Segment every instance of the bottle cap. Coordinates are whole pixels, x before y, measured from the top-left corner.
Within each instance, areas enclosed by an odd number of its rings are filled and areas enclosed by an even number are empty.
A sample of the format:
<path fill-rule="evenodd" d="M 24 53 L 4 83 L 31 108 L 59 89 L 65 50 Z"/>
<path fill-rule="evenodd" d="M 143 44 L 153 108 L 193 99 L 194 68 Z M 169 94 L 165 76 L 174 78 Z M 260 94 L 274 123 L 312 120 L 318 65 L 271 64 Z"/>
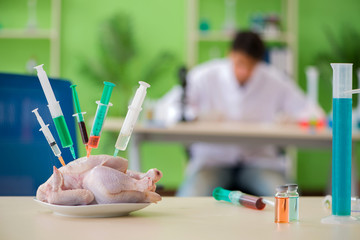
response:
<path fill-rule="evenodd" d="M 286 185 L 279 185 L 281 186 L 277 186 L 276 189 L 277 192 L 286 192 L 288 190 L 288 186 Z"/>
<path fill-rule="evenodd" d="M 298 185 L 296 184 L 286 184 L 287 187 L 288 185 L 288 190 L 291 191 L 296 191 L 298 189 Z"/>

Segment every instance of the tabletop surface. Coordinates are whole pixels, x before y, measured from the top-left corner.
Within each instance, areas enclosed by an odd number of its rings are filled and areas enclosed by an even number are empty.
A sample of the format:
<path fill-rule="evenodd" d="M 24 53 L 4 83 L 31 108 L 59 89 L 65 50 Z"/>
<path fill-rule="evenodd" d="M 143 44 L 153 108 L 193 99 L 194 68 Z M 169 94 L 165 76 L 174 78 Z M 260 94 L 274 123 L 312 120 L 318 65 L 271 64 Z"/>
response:
<path fill-rule="evenodd" d="M 303 239 L 307 240 L 314 239 L 360 239 L 360 224 L 350 225 L 325 225 L 320 223 L 321 218 L 328 216 L 331 212 L 322 208 L 322 197 L 300 197 L 300 222 L 287 224 L 274 224 L 274 208 L 270 206 L 261 211 L 235 206 L 229 203 L 219 202 L 210 197 L 194 198 L 186 198 L 164 197 L 162 201 L 157 204 L 152 204 L 148 207 L 124 217 L 104 218 L 72 218 L 54 215 L 50 211 L 35 203 L 32 197 L 0 197 L 0 238 L 5 240 L 30 239 L 46 240 L 91 239 L 103 240 L 110 239 L 139 239 L 143 240 L 152 239 L 218 239 L 222 240 L 239 239 Z"/>
<path fill-rule="evenodd" d="M 252 137 L 292 138 L 302 138 L 309 139 L 307 138 L 325 140 L 332 139 L 332 134 L 331 129 L 326 128 L 320 129 L 315 129 L 303 128 L 298 125 L 292 124 L 274 124 L 254 123 L 232 122 L 205 122 L 196 122 L 178 123 L 172 126 L 166 127 L 153 127 L 138 125 L 134 128 L 134 133 L 147 134 L 196 135 L 212 135 Z M 120 131 L 123 121 L 121 118 L 107 118 L 103 127 L 104 130 L 115 131 Z M 360 132 L 354 132 L 352 135 L 354 140 L 360 140 Z"/>

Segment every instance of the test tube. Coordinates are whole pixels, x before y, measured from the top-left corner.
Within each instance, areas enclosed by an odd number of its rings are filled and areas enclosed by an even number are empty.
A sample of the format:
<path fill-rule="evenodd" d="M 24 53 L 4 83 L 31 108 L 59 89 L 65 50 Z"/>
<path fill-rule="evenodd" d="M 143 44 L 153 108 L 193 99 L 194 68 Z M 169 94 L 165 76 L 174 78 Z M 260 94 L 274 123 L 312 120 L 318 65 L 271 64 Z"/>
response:
<path fill-rule="evenodd" d="M 333 143 L 332 150 L 333 148 L 332 157 L 332 195 L 333 199 L 332 210 L 332 215 L 346 216 L 350 216 L 351 204 L 351 164 L 352 142 L 352 94 L 346 92 L 352 90 L 352 64 L 339 64 L 333 63 L 331 65 L 333 69 Z"/>
<path fill-rule="evenodd" d="M 76 158 L 72 140 L 71 136 L 59 103 L 56 99 L 45 71 L 43 69 L 43 64 L 33 67 L 37 70 L 37 74 L 44 92 L 46 98 L 48 102 L 48 107 L 50 111 L 53 121 L 61 142 L 63 148 L 69 148 L 74 159 Z"/>
<path fill-rule="evenodd" d="M 298 186 L 297 184 L 287 184 L 288 187 L 287 194 L 289 198 L 289 220 L 290 222 L 294 222 L 299 220 L 299 193 L 297 192 Z"/>
<path fill-rule="evenodd" d="M 275 223 L 289 223 L 289 198 L 287 194 L 288 186 L 282 185 L 283 186 L 279 186 L 276 188 L 277 192 L 275 196 Z"/>
<path fill-rule="evenodd" d="M 110 102 L 109 103 L 113 88 L 116 85 L 110 82 L 104 82 L 104 87 L 102 95 L 101 100 L 96 102 L 98 105 L 90 136 L 88 143 L 87 156 L 88 158 L 90 155 L 92 147 L 93 148 L 97 148 L 99 143 L 101 132 L 109 107 L 113 105 Z"/>
<path fill-rule="evenodd" d="M 318 79 L 319 73 L 316 67 L 312 66 L 308 66 L 306 69 L 307 87 L 307 95 L 309 100 L 316 104 L 318 103 Z"/>
<path fill-rule="evenodd" d="M 308 100 L 314 104 L 318 105 L 318 91 L 319 73 L 318 69 L 314 66 L 308 66 L 306 69 L 307 89 L 307 96 Z M 325 119 L 317 117 L 316 116 L 310 116 L 310 118 L 302 121 L 300 121 L 300 125 L 307 128 L 310 127 L 315 127 L 319 129 L 323 128 L 325 125 Z"/>
<path fill-rule="evenodd" d="M 71 85 L 70 88 L 72 89 L 72 93 L 75 107 L 76 113 L 72 115 L 75 117 L 76 116 L 80 132 L 83 144 L 87 147 L 88 141 L 88 136 L 84 119 L 84 117 L 83 115 L 87 113 L 85 112 L 81 112 L 78 95 L 76 90 L 76 86 L 78 85 Z"/>
<path fill-rule="evenodd" d="M 47 141 L 55 156 L 58 157 L 59 160 L 64 167 L 65 165 L 65 163 L 61 155 L 61 152 L 55 140 L 48 127 L 50 125 L 48 124 L 46 125 L 41 117 L 38 112 L 38 108 L 35 109 L 31 111 L 35 114 L 35 115 L 41 127 L 39 131 L 41 131 L 44 135 Z"/>
<path fill-rule="evenodd" d="M 240 191 L 231 191 L 220 187 L 216 187 L 213 192 L 213 196 L 216 200 L 220 201 L 221 200 L 225 201 L 230 202 L 236 205 L 241 205 L 245 207 L 257 210 L 261 210 L 265 208 L 266 204 L 264 203 L 263 198 L 249 195 L 245 194 Z"/>
<path fill-rule="evenodd" d="M 147 83 L 142 81 L 139 82 L 140 85 L 136 92 L 133 100 L 131 104 L 128 108 L 129 109 L 126 116 L 122 127 L 115 145 L 115 149 L 114 156 L 117 156 L 119 150 L 124 151 L 126 150 L 129 141 L 135 125 L 139 115 L 142 109 L 142 105 L 146 95 L 147 92 L 146 89 L 151 86 Z"/>
<path fill-rule="evenodd" d="M 355 218 L 350 216 L 351 212 L 351 170 L 352 148 L 352 93 L 358 93 L 352 90 L 352 64 L 348 63 L 332 63 L 331 66 L 333 70 L 333 113 L 332 134 L 333 138 L 332 145 L 332 215 L 321 220 L 322 223 L 331 224 L 356 223 L 357 222 Z"/>

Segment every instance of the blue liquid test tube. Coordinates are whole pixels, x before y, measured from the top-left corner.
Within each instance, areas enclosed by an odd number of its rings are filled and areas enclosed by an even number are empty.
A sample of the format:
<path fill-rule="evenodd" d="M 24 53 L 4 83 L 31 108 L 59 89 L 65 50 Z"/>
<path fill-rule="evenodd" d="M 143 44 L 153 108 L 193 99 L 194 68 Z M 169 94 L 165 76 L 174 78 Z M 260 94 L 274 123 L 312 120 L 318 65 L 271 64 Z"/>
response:
<path fill-rule="evenodd" d="M 332 63 L 331 65 L 333 69 L 333 120 L 332 127 L 333 131 L 332 152 L 332 216 L 327 217 L 322 219 L 322 223 L 334 224 L 357 223 L 356 219 L 350 216 L 351 212 L 351 171 L 352 149 L 352 96 L 351 92 L 352 88 L 352 64 L 338 63 Z"/>
<path fill-rule="evenodd" d="M 351 93 L 344 93 L 352 89 L 352 64 L 331 64 L 334 72 L 333 81 L 333 141 L 332 164 L 332 194 L 333 198 L 332 213 L 333 215 L 346 216 L 350 216 L 351 204 L 351 164 L 352 142 L 352 97 Z"/>

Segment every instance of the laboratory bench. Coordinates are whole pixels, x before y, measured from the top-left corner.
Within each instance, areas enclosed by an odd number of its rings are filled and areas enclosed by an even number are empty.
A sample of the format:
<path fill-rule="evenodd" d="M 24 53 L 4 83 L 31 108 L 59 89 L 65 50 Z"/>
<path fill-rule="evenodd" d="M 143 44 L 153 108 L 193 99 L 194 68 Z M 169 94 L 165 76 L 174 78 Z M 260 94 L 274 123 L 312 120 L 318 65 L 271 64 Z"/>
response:
<path fill-rule="evenodd" d="M 360 224 L 350 225 L 329 225 L 321 224 L 320 220 L 331 214 L 329 210 L 325 209 L 322 204 L 323 197 L 300 197 L 300 222 L 285 224 L 274 224 L 274 207 L 266 206 L 264 210 L 254 210 L 224 202 L 219 202 L 210 197 L 189 198 L 165 197 L 157 204 L 152 204 L 148 207 L 123 217 L 101 218 L 74 218 L 55 215 L 35 202 L 32 197 L 0 197 L 0 240 L 21 240 L 25 239 L 50 240 L 84 239 L 88 240 L 127 239 L 142 239 L 166 240 L 183 239 L 270 239 L 360 239 Z"/>
<path fill-rule="evenodd" d="M 331 150 L 332 144 L 332 130 L 326 127 L 321 129 L 309 128 L 304 128 L 294 124 L 273 124 L 255 123 L 233 122 L 195 122 L 183 122 L 167 127 L 146 126 L 138 124 L 134 129 L 129 146 L 129 168 L 138 171 L 142 170 L 141 161 L 141 145 L 146 142 L 158 142 L 165 143 L 174 142 L 187 145 L 197 142 L 237 144 L 244 146 L 272 145 L 282 147 L 287 150 L 289 162 L 286 165 L 285 173 L 289 179 L 296 179 L 296 148 L 307 149 L 326 149 Z M 354 145 L 360 141 L 360 132 L 357 131 L 352 133 L 353 148 L 352 194 L 357 195 L 359 186 L 358 181 L 357 165 L 356 161 L 357 157 Z M 103 127 L 103 131 L 110 131 L 118 133 L 122 126 L 123 118 L 107 118 Z"/>

